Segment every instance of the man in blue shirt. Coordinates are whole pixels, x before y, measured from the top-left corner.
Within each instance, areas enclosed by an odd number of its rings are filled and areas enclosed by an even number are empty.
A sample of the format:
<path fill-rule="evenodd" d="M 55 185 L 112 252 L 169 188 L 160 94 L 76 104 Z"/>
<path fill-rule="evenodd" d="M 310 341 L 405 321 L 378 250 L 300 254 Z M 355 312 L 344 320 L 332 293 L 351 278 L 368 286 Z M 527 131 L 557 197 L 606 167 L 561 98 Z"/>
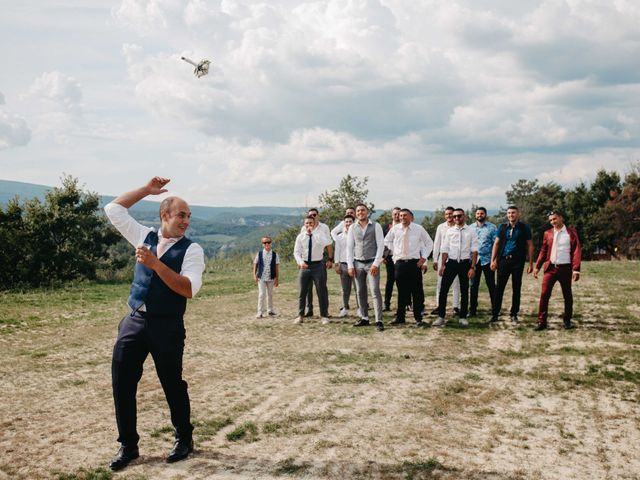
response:
<path fill-rule="evenodd" d="M 531 273 L 533 269 L 533 255 L 534 251 L 530 226 L 519 221 L 519 209 L 515 206 L 508 206 L 507 211 L 507 222 L 499 226 L 492 252 L 491 270 L 497 271 L 497 286 L 495 295 L 491 322 L 497 322 L 501 310 L 503 295 L 510 276 L 512 277 L 512 303 L 510 313 L 510 318 L 513 325 L 517 325 L 519 321 L 517 316 L 519 312 L 522 280 L 525 262 L 528 256 L 529 264 L 527 268 L 527 273 Z"/>
<path fill-rule="evenodd" d="M 489 293 L 491 304 L 491 311 L 493 314 L 493 309 L 495 293 L 495 273 L 491 268 L 491 258 L 493 245 L 497 237 L 497 227 L 492 223 L 487 221 L 487 211 L 485 207 L 477 207 L 475 214 L 476 222 L 470 225 L 470 229 L 475 233 L 478 239 L 478 261 L 476 267 L 477 274 L 470 280 L 470 316 L 477 316 L 478 294 L 481 277 L 484 273 L 485 280 Z"/>

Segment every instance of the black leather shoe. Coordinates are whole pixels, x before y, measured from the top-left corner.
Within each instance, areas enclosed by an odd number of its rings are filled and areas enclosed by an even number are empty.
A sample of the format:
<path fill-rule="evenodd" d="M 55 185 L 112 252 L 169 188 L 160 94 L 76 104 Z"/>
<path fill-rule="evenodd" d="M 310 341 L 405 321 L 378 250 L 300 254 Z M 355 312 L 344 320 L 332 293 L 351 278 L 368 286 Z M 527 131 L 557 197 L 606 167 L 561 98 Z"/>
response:
<path fill-rule="evenodd" d="M 458 315 L 460 313 L 460 309 L 458 307 L 454 307 L 453 312 L 454 310 L 454 314 Z"/>
<path fill-rule="evenodd" d="M 370 324 L 369 320 L 359 319 L 355 324 L 354 322 L 353 327 L 358 327 L 369 326 Z"/>
<path fill-rule="evenodd" d="M 121 446 L 116 455 L 111 461 L 109 467 L 112 471 L 116 471 L 120 470 L 124 468 L 133 460 L 139 457 L 139 452 L 138 447 L 126 448 L 128 447 Z"/>
<path fill-rule="evenodd" d="M 380 331 L 384 331 L 384 327 L 383 322 L 376 322 L 375 325 L 377 330 Z"/>
<path fill-rule="evenodd" d="M 187 458 L 189 454 L 193 452 L 193 440 L 185 441 L 177 440 L 173 448 L 166 459 L 166 463 L 173 463 Z"/>
<path fill-rule="evenodd" d="M 416 322 L 416 327 L 419 328 L 427 328 L 428 326 L 428 324 L 421 320 Z"/>
<path fill-rule="evenodd" d="M 539 323 L 534 329 L 534 331 L 541 331 L 546 330 L 548 326 L 547 323 Z"/>
<path fill-rule="evenodd" d="M 438 315 L 439 311 L 439 310 L 440 309 L 436 308 L 434 309 L 429 313 L 432 315 Z"/>
<path fill-rule="evenodd" d="M 563 328 L 566 330 L 574 329 L 576 327 L 570 322 L 572 321 L 565 321 L 563 324 Z"/>
<path fill-rule="evenodd" d="M 404 324 L 407 322 L 403 319 L 397 319 L 397 318 L 390 322 L 390 325 L 394 325 L 395 326 Z"/>
<path fill-rule="evenodd" d="M 303 316 L 307 318 L 313 317 L 313 312 L 314 311 L 310 310 Z"/>
<path fill-rule="evenodd" d="M 386 312 L 391 310 L 390 307 L 391 306 L 385 306 L 383 310 L 384 311 Z"/>
<path fill-rule="evenodd" d="M 499 318 L 496 316 L 492 316 L 490 320 L 490 324 L 497 324 L 499 322 Z"/>

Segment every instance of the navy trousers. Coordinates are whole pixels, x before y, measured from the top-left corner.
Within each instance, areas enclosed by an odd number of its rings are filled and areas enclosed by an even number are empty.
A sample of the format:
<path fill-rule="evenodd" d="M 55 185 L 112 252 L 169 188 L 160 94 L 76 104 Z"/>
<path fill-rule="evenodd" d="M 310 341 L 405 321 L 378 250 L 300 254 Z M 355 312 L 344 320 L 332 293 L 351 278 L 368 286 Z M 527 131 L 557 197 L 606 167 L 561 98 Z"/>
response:
<path fill-rule="evenodd" d="M 112 385 L 117 425 L 119 435 L 118 440 L 124 447 L 133 447 L 137 445 L 139 438 L 136 427 L 137 417 L 136 395 L 138 383 L 143 373 L 143 364 L 150 352 L 153 359 L 157 374 L 170 409 L 172 423 L 176 431 L 176 438 L 190 441 L 193 428 L 190 422 L 190 405 L 186 382 L 182 378 L 182 364 L 185 335 L 183 319 L 174 317 L 159 317 L 140 312 L 125 316 L 120 323 L 118 329 L 118 336 L 114 347 L 112 361 Z"/>

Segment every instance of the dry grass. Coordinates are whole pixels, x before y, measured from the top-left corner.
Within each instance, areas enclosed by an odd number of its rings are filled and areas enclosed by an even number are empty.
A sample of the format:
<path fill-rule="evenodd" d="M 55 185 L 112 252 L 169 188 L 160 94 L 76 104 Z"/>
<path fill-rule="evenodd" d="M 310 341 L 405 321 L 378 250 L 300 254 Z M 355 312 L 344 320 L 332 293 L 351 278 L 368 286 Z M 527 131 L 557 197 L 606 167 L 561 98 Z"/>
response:
<path fill-rule="evenodd" d="M 283 285 L 276 291 L 277 318 L 254 319 L 255 290 L 240 268 L 219 268 L 207 275 L 208 287 L 188 307 L 185 366 L 195 426 L 196 452 L 189 460 L 172 465 L 162 463 L 173 437 L 165 400 L 149 358 L 138 395 L 141 458 L 116 478 L 266 478 L 531 479 L 639 478 L 640 466 L 640 314 L 636 305 L 640 283 L 638 262 L 586 264 L 584 278 L 575 286 L 577 330 L 567 332 L 559 328 L 562 320 L 554 317 L 549 332 L 531 332 L 540 287 L 530 278 L 525 279 L 523 301 L 524 324 L 516 330 L 506 325 L 488 329 L 482 316 L 464 330 L 453 322 L 444 329 L 389 328 L 381 334 L 373 328 L 354 329 L 345 321 L 322 326 L 317 318 L 300 326 L 292 325 L 297 298 L 294 270 L 286 266 Z M 127 285 L 79 285 L 62 291 L 3 294 L 0 310 L 0 388 L 3 393 L 0 405 L 0 478 L 109 478 L 111 473 L 102 470 L 117 448 L 110 384 L 110 357 L 118 319 L 124 312 Z M 425 281 L 428 311 L 433 307 L 434 276 L 432 271 Z M 338 302 L 338 278 L 331 274 L 331 302 Z M 551 312 L 561 313 L 560 289 L 552 297 Z M 488 303 L 481 289 L 481 308 Z"/>

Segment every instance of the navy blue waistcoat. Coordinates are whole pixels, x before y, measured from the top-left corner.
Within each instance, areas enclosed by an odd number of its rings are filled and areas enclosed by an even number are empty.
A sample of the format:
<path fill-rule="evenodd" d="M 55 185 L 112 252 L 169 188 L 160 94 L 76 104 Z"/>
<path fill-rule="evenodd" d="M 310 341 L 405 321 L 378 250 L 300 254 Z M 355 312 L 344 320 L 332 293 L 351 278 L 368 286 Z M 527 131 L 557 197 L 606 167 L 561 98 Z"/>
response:
<path fill-rule="evenodd" d="M 159 277 L 154 271 L 137 262 L 134 271 L 134 276 L 128 301 L 129 305 L 135 312 L 143 303 L 149 315 L 173 317 L 182 317 L 186 309 L 186 298 L 170 289 Z M 163 254 L 159 260 L 172 270 L 179 274 L 181 270 L 185 254 L 192 241 L 184 237 Z M 157 232 L 151 231 L 143 242 L 151 246 L 151 250 L 155 255 L 157 251 L 158 237 Z"/>
<path fill-rule="evenodd" d="M 258 278 L 261 278 L 263 273 L 264 267 L 263 251 L 261 249 L 258 253 L 258 258 L 257 271 L 256 273 Z M 272 254 L 270 264 L 270 275 L 271 279 L 275 279 L 276 273 L 276 252 L 272 250 Z"/>

